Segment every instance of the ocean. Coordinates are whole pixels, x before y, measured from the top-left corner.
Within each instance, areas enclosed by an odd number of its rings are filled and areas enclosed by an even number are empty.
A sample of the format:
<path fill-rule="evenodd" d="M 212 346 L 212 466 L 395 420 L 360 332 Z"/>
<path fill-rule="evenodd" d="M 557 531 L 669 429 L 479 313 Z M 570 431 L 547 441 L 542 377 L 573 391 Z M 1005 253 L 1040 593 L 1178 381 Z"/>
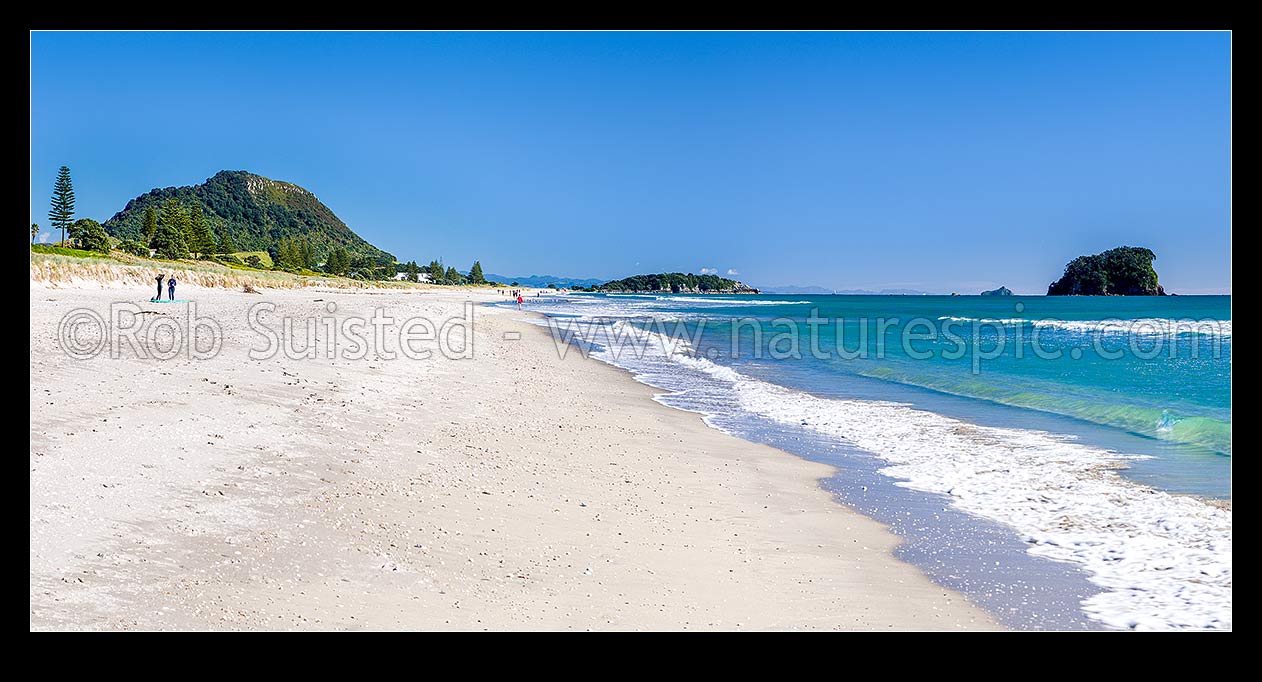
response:
<path fill-rule="evenodd" d="M 572 294 L 529 298 L 526 309 L 545 314 L 560 352 L 581 352 L 627 370 L 640 381 L 661 389 L 660 403 L 701 414 L 712 427 L 838 467 L 838 474 L 824 483 L 839 499 L 888 524 L 906 540 L 899 552 L 942 584 L 962 591 L 1013 628 L 1219 629 L 1231 627 L 1231 297 L 1058 297 Z"/>

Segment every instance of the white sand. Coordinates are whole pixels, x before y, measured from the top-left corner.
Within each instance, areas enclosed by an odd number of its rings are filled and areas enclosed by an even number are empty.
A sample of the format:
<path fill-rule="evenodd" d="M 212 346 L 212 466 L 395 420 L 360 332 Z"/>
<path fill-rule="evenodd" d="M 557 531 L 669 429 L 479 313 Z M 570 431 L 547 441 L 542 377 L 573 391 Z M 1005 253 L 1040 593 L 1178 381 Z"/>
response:
<path fill-rule="evenodd" d="M 57 342 L 58 319 L 82 306 L 106 313 L 111 301 L 146 301 L 149 290 L 51 289 L 31 286 L 30 626 L 37 629 L 979 629 L 997 627 L 991 617 L 890 554 L 897 541 L 883 526 L 836 503 L 816 483 L 830 468 L 710 430 L 698 417 L 653 403 L 651 390 L 615 369 L 572 352 L 562 361 L 544 330 L 521 321 L 519 313 L 477 308 L 473 360 L 248 359 L 247 350 L 263 343 L 246 325 L 246 308 L 264 299 L 299 320 L 324 314 L 327 301 L 336 302 L 338 319 L 383 306 L 400 318 L 423 313 L 438 321 L 459 315 L 466 292 L 272 290 L 261 296 L 191 286 L 179 292 L 224 326 L 224 347 L 214 359 L 68 358 Z M 140 305 L 182 320 L 183 305 Z"/>

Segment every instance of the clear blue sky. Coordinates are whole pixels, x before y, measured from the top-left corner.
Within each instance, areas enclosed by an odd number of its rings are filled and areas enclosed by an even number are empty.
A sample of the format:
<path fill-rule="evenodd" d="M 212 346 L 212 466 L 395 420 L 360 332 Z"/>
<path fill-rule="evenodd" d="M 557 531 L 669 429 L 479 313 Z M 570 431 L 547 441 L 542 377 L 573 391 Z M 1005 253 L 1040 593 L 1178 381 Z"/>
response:
<path fill-rule="evenodd" d="M 1004 284 L 1020 293 L 1042 293 L 1071 257 L 1123 244 L 1151 247 L 1164 285 L 1177 292 L 1230 291 L 1230 35 L 1223 33 L 818 33 L 512 33 L 209 33 L 35 33 L 31 39 L 31 220 L 43 224 L 57 166 L 72 168 L 80 215 L 104 220 L 150 188 L 199 183 L 223 168 L 248 170 L 308 187 L 358 233 L 403 260 L 441 258 L 464 269 L 477 257 L 489 273 L 616 277 L 655 271 L 735 270 L 746 283 L 967 292 Z"/>

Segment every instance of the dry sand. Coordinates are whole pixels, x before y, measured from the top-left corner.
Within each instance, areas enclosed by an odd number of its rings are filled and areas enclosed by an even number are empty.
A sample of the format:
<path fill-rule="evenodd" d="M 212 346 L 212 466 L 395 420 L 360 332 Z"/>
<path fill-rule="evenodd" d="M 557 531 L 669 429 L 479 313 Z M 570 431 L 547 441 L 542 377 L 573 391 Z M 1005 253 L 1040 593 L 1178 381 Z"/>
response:
<path fill-rule="evenodd" d="M 141 359 L 128 349 L 120 358 L 71 359 L 60 349 L 58 321 L 72 309 L 87 308 L 106 316 L 113 301 L 137 301 L 149 320 L 183 320 L 185 306 L 146 304 L 147 288 L 62 289 L 31 285 L 30 430 L 30 626 L 35 629 L 987 629 L 998 627 L 988 615 L 890 554 L 898 540 L 881 525 L 835 502 L 817 483 L 830 468 L 721 434 L 693 415 L 654 403 L 652 390 L 620 371 L 572 352 L 561 360 L 548 333 L 513 311 L 476 309 L 472 359 L 249 359 L 247 351 L 264 343 L 247 325 L 247 307 L 264 299 L 300 321 L 318 316 L 367 316 L 380 305 L 399 318 L 421 315 L 440 321 L 461 315 L 462 300 L 490 295 L 455 291 L 266 291 L 262 296 L 189 286 L 178 292 L 223 326 L 223 349 L 213 358 Z"/>

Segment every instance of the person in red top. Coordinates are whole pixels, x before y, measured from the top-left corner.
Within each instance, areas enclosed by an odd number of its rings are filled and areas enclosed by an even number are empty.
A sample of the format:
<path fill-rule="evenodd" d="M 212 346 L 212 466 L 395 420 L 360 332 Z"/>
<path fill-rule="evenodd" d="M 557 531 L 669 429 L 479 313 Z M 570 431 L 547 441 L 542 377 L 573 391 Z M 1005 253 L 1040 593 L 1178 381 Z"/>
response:
<path fill-rule="evenodd" d="M 524 300 L 520 292 L 517 296 L 517 302 L 519 310 L 523 309 L 522 308 L 522 305 Z"/>

